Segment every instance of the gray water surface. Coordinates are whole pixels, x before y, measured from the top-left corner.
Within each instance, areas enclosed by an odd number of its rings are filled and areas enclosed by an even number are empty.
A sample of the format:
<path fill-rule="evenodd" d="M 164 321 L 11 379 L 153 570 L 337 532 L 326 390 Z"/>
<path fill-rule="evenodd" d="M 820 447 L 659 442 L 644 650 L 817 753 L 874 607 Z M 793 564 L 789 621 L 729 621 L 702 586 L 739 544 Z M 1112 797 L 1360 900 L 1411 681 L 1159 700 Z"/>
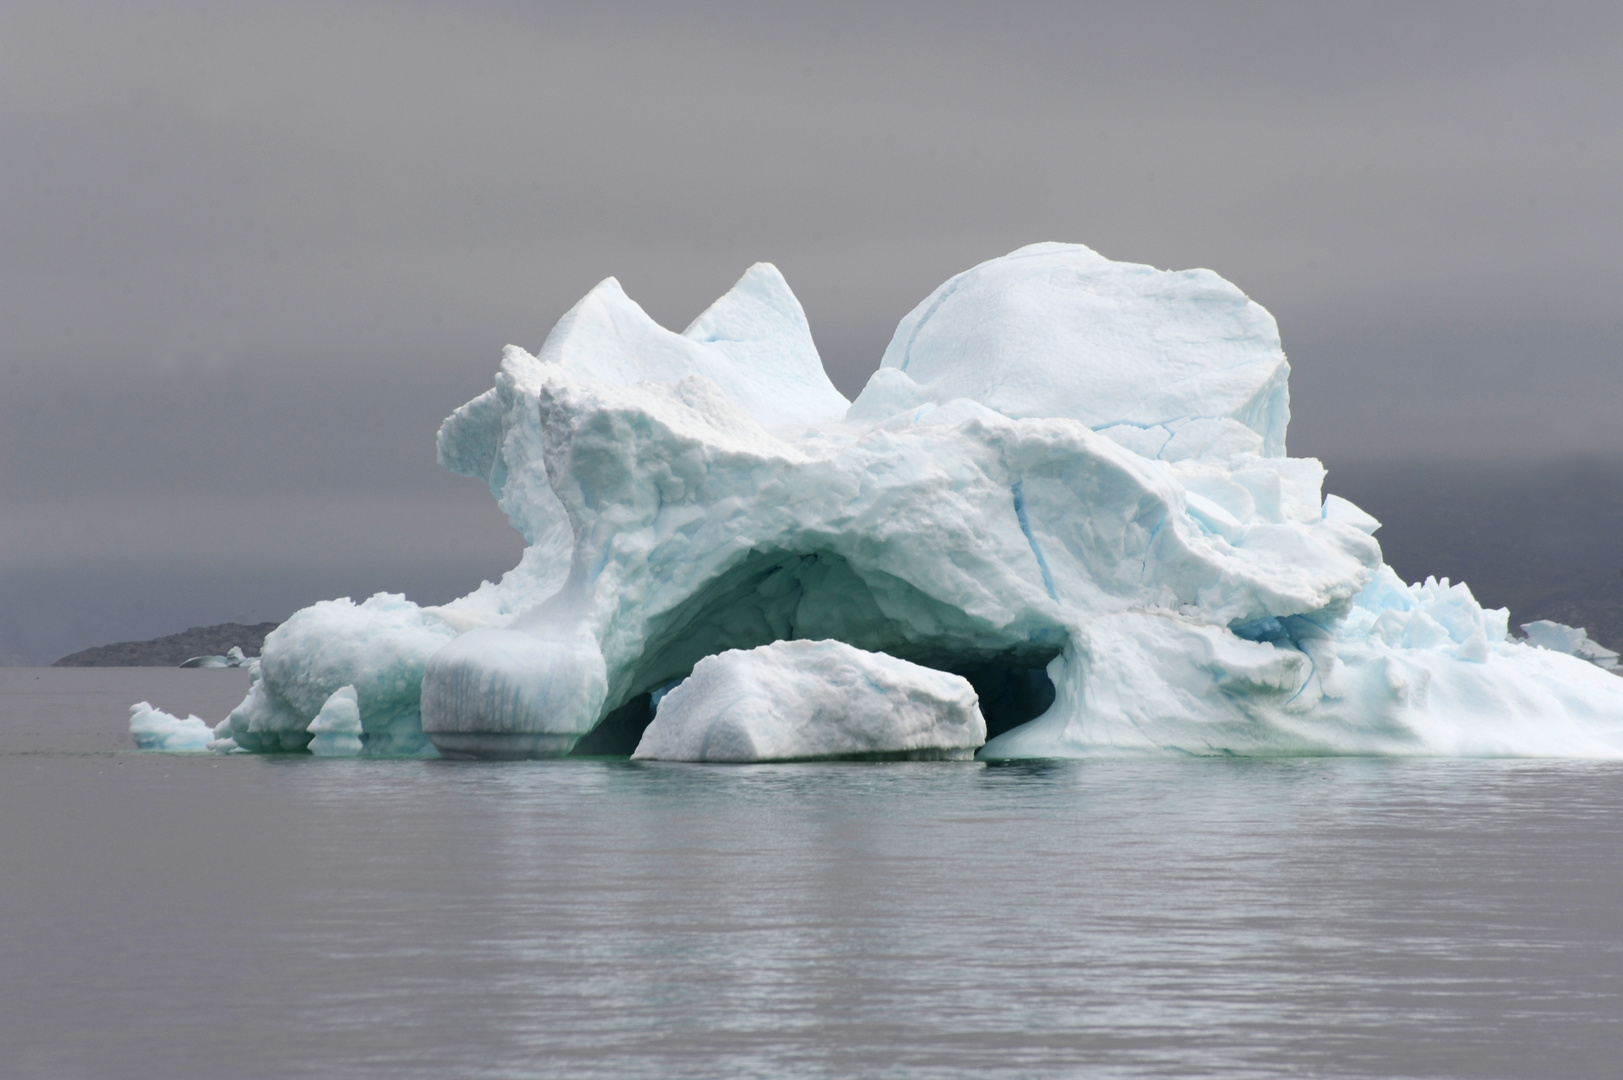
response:
<path fill-rule="evenodd" d="M 698 766 L 582 760 L 491 764 L 135 754 L 122 725 L 134 699 L 218 719 L 246 688 L 240 671 L 0 669 L 0 1076 L 25 1078 L 352 1077 L 1342 1076 L 1609 1077 L 1623 1069 L 1623 767 L 1562 762 L 1357 759 Z"/>

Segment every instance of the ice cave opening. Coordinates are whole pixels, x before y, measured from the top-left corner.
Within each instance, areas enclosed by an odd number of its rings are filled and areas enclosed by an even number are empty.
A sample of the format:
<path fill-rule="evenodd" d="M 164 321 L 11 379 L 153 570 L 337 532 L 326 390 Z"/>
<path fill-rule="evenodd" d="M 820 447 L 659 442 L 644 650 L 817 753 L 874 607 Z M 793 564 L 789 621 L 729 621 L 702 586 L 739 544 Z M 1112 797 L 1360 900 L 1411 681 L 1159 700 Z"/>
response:
<path fill-rule="evenodd" d="M 700 659 L 733 649 L 748 649 L 785 640 L 833 640 L 965 677 L 978 693 L 989 738 L 1038 717 L 1054 703 L 1056 693 L 1045 669 L 1066 644 L 1066 632 L 1057 625 L 1032 628 L 1025 643 L 1011 646 L 1007 635 L 933 599 L 898 577 L 871 570 L 860 573 L 844 557 L 826 550 L 790 552 L 755 550 L 680 604 L 651 619 L 647 644 L 598 725 L 575 744 L 570 756 L 619 756 L 631 754 L 654 715 L 655 695 L 686 678 Z"/>

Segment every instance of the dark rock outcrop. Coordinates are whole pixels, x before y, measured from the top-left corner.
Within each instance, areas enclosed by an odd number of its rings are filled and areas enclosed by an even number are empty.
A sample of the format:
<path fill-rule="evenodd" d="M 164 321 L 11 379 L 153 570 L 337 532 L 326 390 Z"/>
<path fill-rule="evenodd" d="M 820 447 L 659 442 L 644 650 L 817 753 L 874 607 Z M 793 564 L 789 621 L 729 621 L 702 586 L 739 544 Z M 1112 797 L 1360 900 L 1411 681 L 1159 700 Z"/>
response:
<path fill-rule="evenodd" d="M 176 667 L 191 658 L 203 655 L 223 655 L 234 645 L 252 657 L 261 651 L 264 638 L 278 623 L 266 622 L 252 625 L 229 623 L 205 627 L 194 627 L 179 633 L 151 640 L 115 643 L 81 651 L 55 661 L 54 667 L 89 667 L 110 666 L 133 667 L 161 666 Z"/>

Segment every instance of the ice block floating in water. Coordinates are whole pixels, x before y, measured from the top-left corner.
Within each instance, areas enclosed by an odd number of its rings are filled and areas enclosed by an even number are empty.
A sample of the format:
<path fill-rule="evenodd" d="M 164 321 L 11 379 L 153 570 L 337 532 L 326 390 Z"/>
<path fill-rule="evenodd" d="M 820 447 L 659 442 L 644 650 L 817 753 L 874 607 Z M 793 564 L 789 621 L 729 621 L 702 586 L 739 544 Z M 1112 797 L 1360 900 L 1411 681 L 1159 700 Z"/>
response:
<path fill-rule="evenodd" d="M 985 742 L 986 728 L 973 686 L 962 677 L 832 641 L 784 640 L 749 650 L 731 650 L 699 660 L 690 676 L 665 695 L 632 756 L 637 759 L 727 762 L 837 759 L 966 760 Z"/>
<path fill-rule="evenodd" d="M 1528 642 L 1536 646 L 1575 656 L 1608 670 L 1616 670 L 1619 666 L 1619 654 L 1589 639 L 1586 630 L 1547 620 L 1540 620 L 1522 625 L 1522 629 L 1527 636 Z"/>
<path fill-rule="evenodd" d="M 604 722 L 646 724 L 651 700 L 720 654 L 794 640 L 832 641 L 978 681 L 991 736 L 981 758 L 1146 754 L 1316 754 L 1623 755 L 1623 680 L 1570 655 L 1509 640 L 1506 610 L 1483 610 L 1463 583 L 1405 584 L 1383 563 L 1373 517 L 1323 489 L 1322 465 L 1286 455 L 1289 370 L 1272 316 L 1217 274 L 1113 262 L 1080 245 L 1034 244 L 949 279 L 902 320 L 877 372 L 854 403 L 827 381 L 800 306 L 775 268 L 759 263 L 680 335 L 658 326 L 609 278 L 562 317 L 537 355 L 508 346 L 492 389 L 455 411 L 438 433 L 441 464 L 483 482 L 529 546 L 514 571 L 443 607 L 420 607 L 395 594 L 318 603 L 267 636 L 248 698 L 212 733 L 214 750 L 304 751 L 334 693 L 352 687 L 360 734 L 343 701 L 344 731 L 319 724 L 328 741 L 368 754 L 563 755 Z M 800 731 L 819 756 L 886 751 L 837 734 Z M 991 685 L 1039 707 L 992 724 Z M 691 756 L 687 737 L 652 738 L 640 756 Z M 703 686 L 664 697 L 695 724 Z"/>

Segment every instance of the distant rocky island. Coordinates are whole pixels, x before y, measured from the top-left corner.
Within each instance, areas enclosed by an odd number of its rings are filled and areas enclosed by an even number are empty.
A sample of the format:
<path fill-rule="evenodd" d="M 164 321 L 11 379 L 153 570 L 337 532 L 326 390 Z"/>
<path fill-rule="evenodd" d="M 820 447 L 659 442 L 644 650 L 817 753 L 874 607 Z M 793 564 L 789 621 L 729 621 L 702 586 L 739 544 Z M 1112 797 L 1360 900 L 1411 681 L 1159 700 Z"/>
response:
<path fill-rule="evenodd" d="M 146 641 L 121 642 L 84 650 L 54 661 L 53 667 L 176 667 L 193 657 L 225 654 L 231 647 L 237 647 L 250 656 L 257 655 L 261 650 L 265 636 L 279 624 L 273 621 L 250 625 L 228 623 L 204 627 L 194 627 L 179 633 Z"/>

